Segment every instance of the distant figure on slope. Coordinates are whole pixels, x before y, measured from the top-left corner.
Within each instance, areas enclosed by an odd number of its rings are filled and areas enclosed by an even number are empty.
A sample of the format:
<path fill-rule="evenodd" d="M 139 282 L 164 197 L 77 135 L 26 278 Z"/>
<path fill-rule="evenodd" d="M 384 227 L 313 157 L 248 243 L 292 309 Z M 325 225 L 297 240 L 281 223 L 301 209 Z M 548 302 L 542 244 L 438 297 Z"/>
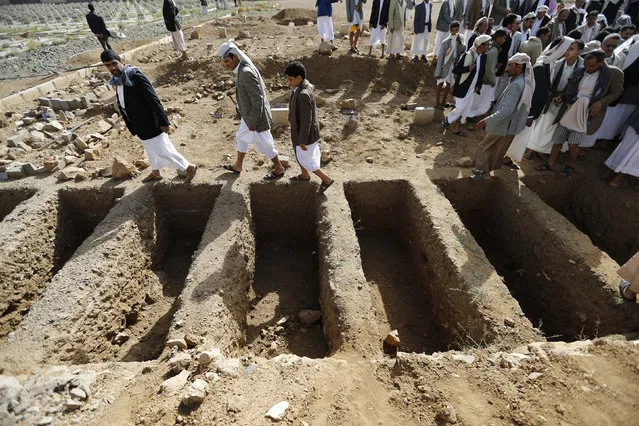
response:
<path fill-rule="evenodd" d="M 88 4 L 89 13 L 86 14 L 86 20 L 92 33 L 96 36 L 102 47 L 104 51 L 112 48 L 107 40 L 112 36 L 107 28 L 104 20 L 99 14 L 95 12 L 95 8 L 92 4 Z"/>

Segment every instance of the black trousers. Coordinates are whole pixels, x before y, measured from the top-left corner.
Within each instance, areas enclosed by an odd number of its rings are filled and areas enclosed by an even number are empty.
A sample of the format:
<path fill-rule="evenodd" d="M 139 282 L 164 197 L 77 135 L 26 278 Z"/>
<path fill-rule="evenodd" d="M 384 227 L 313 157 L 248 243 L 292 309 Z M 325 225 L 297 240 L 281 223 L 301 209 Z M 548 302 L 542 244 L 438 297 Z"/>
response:
<path fill-rule="evenodd" d="M 107 36 L 103 36 L 105 37 L 97 37 L 104 51 L 105 50 L 111 49 L 111 47 L 108 41 L 109 37 Z"/>

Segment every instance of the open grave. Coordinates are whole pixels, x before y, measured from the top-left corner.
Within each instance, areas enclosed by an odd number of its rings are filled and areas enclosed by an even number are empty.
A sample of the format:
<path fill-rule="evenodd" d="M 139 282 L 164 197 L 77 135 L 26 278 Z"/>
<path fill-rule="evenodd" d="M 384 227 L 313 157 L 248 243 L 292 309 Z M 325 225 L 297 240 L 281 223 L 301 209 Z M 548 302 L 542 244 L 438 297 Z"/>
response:
<path fill-rule="evenodd" d="M 47 287 L 51 280 L 73 255 L 80 246 L 91 234 L 97 225 L 102 221 L 124 192 L 122 189 L 63 189 L 58 192 L 57 199 L 50 202 L 47 209 L 34 227 L 25 231 L 26 236 L 24 246 L 14 252 L 7 254 L 8 258 L 0 267 L 0 274 L 7 283 L 0 288 L 1 296 L 0 336 L 4 336 L 15 328 Z M 26 274 L 20 267 L 29 264 L 30 271 Z"/>
<path fill-rule="evenodd" d="M 249 292 L 249 310 L 247 314 L 247 342 L 256 354 L 275 355 L 279 353 L 291 353 L 312 358 L 323 358 L 328 350 L 319 316 L 320 307 L 320 284 L 318 262 L 317 213 L 318 203 L 316 186 L 308 185 L 281 185 L 253 184 L 250 188 L 251 211 L 255 235 L 255 273 Z M 313 321 L 304 322 L 298 315 L 303 310 L 315 311 L 306 313 L 315 317 Z"/>
<path fill-rule="evenodd" d="M 510 187 L 502 179 L 496 179 L 489 184 L 480 185 L 471 179 L 436 181 L 439 187 L 450 201 L 464 223 L 512 294 L 518 301 L 528 319 L 551 340 L 573 341 L 623 331 L 625 326 L 621 318 L 614 286 L 594 271 L 596 265 L 606 261 L 598 250 L 591 246 L 588 252 L 576 242 L 564 241 L 565 235 L 570 234 L 569 224 L 553 221 L 554 211 L 550 218 L 535 196 L 518 188 Z"/>
<path fill-rule="evenodd" d="M 14 210 L 16 206 L 32 197 L 36 191 L 35 189 L 25 188 L 19 189 L 5 189 L 0 191 L 0 222 L 9 214 Z"/>
<path fill-rule="evenodd" d="M 143 301 L 125 315 L 123 327 L 136 337 L 135 343 L 127 348 L 123 361 L 141 361 L 155 359 L 162 353 L 174 314 L 179 307 L 179 296 L 183 290 L 185 282 L 194 254 L 197 249 L 220 189 L 220 185 L 175 186 L 155 185 L 153 193 L 153 205 L 152 226 L 154 230 L 152 240 L 144 241 L 150 256 L 150 264 L 147 269 L 152 273 L 151 279 L 159 292 L 147 292 Z"/>
<path fill-rule="evenodd" d="M 397 329 L 401 340 L 402 351 L 431 353 L 471 345 L 482 345 L 492 340 L 486 331 L 486 321 L 476 309 L 463 287 L 450 272 L 446 261 L 441 261 L 445 256 L 427 211 L 423 208 L 412 186 L 406 181 L 349 182 L 345 184 L 345 193 L 350 206 L 353 222 L 359 242 L 363 271 L 370 289 L 373 309 L 380 329 Z M 450 304 L 449 292 L 455 292 L 454 305 Z"/>
<path fill-rule="evenodd" d="M 617 193 L 613 188 L 584 176 L 567 179 L 550 176 L 527 176 L 523 180 L 526 185 L 536 193 L 546 203 L 565 217 L 592 240 L 595 245 L 605 252 L 618 263 L 622 265 L 639 250 L 639 203 L 636 199 L 632 200 L 626 200 Z"/>

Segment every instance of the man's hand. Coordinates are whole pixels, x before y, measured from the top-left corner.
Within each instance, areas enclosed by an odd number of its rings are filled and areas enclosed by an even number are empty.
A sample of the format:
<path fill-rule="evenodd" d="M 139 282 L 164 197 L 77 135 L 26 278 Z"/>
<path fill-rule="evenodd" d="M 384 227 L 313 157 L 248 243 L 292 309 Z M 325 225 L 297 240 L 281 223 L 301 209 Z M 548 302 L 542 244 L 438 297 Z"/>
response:
<path fill-rule="evenodd" d="M 469 72 L 474 70 L 475 66 L 475 64 L 471 64 L 469 67 Z"/>
<path fill-rule="evenodd" d="M 506 9 L 505 14 L 510 14 L 511 12 L 511 10 L 510 9 Z"/>
<path fill-rule="evenodd" d="M 248 130 L 251 131 L 255 131 L 258 129 L 256 128 L 250 128 L 250 126 Z"/>
<path fill-rule="evenodd" d="M 603 106 L 601 102 L 599 101 L 597 101 L 593 104 L 592 104 L 588 111 L 589 115 L 590 116 L 594 116 L 600 113 Z"/>
<path fill-rule="evenodd" d="M 393 29 L 391 28 L 389 28 L 390 33 L 393 33 Z"/>
<path fill-rule="evenodd" d="M 485 119 L 480 121 L 475 125 L 476 129 L 484 129 L 486 127 L 486 123 Z"/>
<path fill-rule="evenodd" d="M 534 121 L 532 118 L 528 118 L 526 122 L 526 127 L 531 127 Z"/>
<path fill-rule="evenodd" d="M 307 151 L 307 148 L 305 144 L 300 144 L 300 148 L 304 151 Z"/>
<path fill-rule="evenodd" d="M 168 134 L 170 129 L 170 126 L 160 126 L 161 131 Z"/>
<path fill-rule="evenodd" d="M 382 29 L 385 29 L 387 27 L 384 25 L 380 25 L 381 30 Z"/>
<path fill-rule="evenodd" d="M 554 103 L 556 106 L 560 106 L 562 103 L 561 97 L 559 96 L 558 96 L 554 98 Z"/>

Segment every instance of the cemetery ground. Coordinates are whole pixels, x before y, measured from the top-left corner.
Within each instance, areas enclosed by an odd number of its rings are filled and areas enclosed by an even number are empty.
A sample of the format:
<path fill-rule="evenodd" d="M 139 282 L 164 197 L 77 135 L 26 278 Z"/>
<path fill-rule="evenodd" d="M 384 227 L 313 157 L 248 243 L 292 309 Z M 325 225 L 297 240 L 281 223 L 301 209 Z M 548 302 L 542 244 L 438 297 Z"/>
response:
<path fill-rule="evenodd" d="M 141 144 L 126 131 L 113 106 L 115 94 L 101 68 L 86 78 L 76 77 L 37 100 L 4 110 L 0 139 L 0 160 L 9 181 L 0 183 L 0 424 L 243 424 L 339 425 L 400 424 L 635 424 L 639 386 L 639 306 L 619 300 L 617 268 L 639 249 L 639 203 L 634 186 L 613 191 L 599 178 L 607 152 L 589 151 L 572 177 L 538 173 L 524 160 L 521 171 L 501 170 L 493 183 L 471 181 L 468 163 L 484 133 L 477 130 L 464 139 L 443 132 L 437 121 L 415 125 L 413 107 L 434 105 L 433 65 L 345 54 L 348 42 L 339 36 L 336 55 L 319 56 L 317 28 L 300 22 L 289 27 L 287 17 L 312 18 L 314 11 L 288 11 L 278 20 L 248 14 L 216 19 L 185 35 L 191 61 L 179 61 L 169 45 L 159 44 L 139 49 L 127 62 L 138 66 L 151 78 L 173 124 L 170 136 L 180 152 L 200 167 L 192 184 L 165 169 L 163 181 L 150 185 L 140 182 L 149 170 Z M 286 106 L 290 92 L 281 71 L 292 58 L 301 59 L 316 90 L 323 145 L 323 168 L 336 182 L 324 195 L 317 192 L 318 184 L 287 180 L 298 172 L 288 130 L 278 112 L 273 132 L 279 152 L 290 160 L 285 179 L 262 182 L 270 163 L 252 149 L 239 176 L 226 174 L 220 165 L 231 163 L 235 154 L 234 135 L 239 123 L 232 104 L 233 75 L 222 68 L 216 54 L 224 32 L 253 58 L 264 76 L 273 109 Z M 73 58 L 74 65 L 96 62 L 97 51 Z M 341 6 L 335 13 L 336 30 L 345 17 Z"/>

